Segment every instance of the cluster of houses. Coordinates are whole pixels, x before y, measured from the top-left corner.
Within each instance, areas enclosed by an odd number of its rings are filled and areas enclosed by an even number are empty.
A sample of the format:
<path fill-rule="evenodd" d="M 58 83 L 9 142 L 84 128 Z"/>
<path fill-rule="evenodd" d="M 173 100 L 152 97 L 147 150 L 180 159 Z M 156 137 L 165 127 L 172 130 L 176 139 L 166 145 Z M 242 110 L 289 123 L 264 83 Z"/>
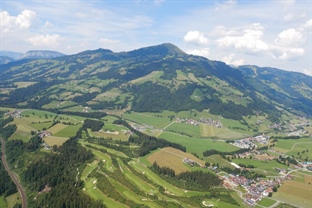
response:
<path fill-rule="evenodd" d="M 183 161 L 185 163 L 190 165 L 191 166 L 197 165 L 203 168 L 204 168 L 204 165 L 201 164 L 188 158 L 184 158 Z"/>
<path fill-rule="evenodd" d="M 41 131 L 37 132 L 37 133 L 40 138 L 42 138 L 52 135 L 52 133 L 47 131 Z"/>
<path fill-rule="evenodd" d="M 267 145 L 269 140 L 269 137 L 264 135 L 260 135 L 255 137 L 250 137 L 239 140 L 235 140 L 235 142 L 231 144 L 238 147 L 242 149 L 253 149 L 257 147 L 258 146 L 254 143 L 259 143 L 263 145 Z"/>
<path fill-rule="evenodd" d="M 22 111 L 20 110 L 13 110 L 15 111 L 5 113 L 5 115 L 12 116 L 10 117 L 17 118 L 21 118 L 22 117 L 21 114 Z"/>
<path fill-rule="evenodd" d="M 235 187 L 240 186 L 246 190 L 246 193 L 244 197 L 244 200 L 248 205 L 253 206 L 264 197 L 270 196 L 269 195 L 269 193 L 273 192 L 273 188 L 281 185 L 283 181 L 292 179 L 291 176 L 282 177 L 273 179 L 269 179 L 267 180 L 259 178 L 255 180 L 256 179 L 247 179 L 247 178 L 243 176 L 230 174 L 227 178 L 227 180 L 231 182 L 231 184 Z M 228 187 L 228 184 L 223 184 L 227 187 Z"/>
<path fill-rule="evenodd" d="M 202 117 L 198 120 L 187 118 L 176 118 L 176 121 L 179 123 L 183 123 L 191 125 L 198 126 L 201 124 L 205 124 L 211 126 L 217 127 L 218 128 L 222 128 L 223 126 L 221 122 L 217 120 L 214 120 L 210 118 L 204 118 Z"/>

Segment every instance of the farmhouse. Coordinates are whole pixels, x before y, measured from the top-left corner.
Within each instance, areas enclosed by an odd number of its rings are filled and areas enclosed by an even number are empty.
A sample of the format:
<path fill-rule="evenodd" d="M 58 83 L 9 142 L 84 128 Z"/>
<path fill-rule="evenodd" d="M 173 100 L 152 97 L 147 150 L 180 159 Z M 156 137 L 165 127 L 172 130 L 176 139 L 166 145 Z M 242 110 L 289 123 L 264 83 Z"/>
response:
<path fill-rule="evenodd" d="M 44 137 L 52 135 L 52 133 L 47 131 L 40 131 L 39 133 L 38 131 L 38 135 L 40 138 L 44 138 Z"/>

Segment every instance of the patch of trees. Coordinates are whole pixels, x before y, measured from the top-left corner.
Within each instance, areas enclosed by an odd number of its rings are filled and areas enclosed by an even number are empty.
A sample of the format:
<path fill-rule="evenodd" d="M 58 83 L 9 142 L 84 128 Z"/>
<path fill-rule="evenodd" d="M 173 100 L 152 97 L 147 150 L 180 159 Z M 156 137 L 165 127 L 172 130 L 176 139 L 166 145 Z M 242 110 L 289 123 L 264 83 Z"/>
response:
<path fill-rule="evenodd" d="M 98 92 L 89 93 L 89 92 L 80 96 L 77 96 L 72 99 L 74 103 L 75 102 L 79 104 L 85 104 L 86 102 L 91 100 L 95 98 L 98 94 Z"/>
<path fill-rule="evenodd" d="M 15 124 L 11 125 L 12 124 L 6 125 L 14 120 L 13 119 L 12 117 L 8 117 L 8 118 L 1 120 L 0 121 L 0 135 L 5 139 L 7 139 L 16 131 L 17 127 Z"/>
<path fill-rule="evenodd" d="M 21 180 L 26 184 L 26 189 L 30 191 L 31 193 L 28 198 L 28 203 L 29 207 L 45 207 L 47 206 L 55 208 L 63 207 L 65 208 L 74 207 L 83 208 L 87 207 L 94 208 L 103 208 L 105 207 L 101 201 L 94 201 L 88 196 L 80 192 L 83 182 L 78 179 L 76 181 L 77 169 L 81 166 L 85 166 L 86 162 L 93 157 L 91 151 L 85 149 L 78 144 L 76 138 L 71 138 L 56 150 L 59 152 L 56 154 L 45 154 L 40 157 L 34 158 L 32 162 L 28 163 L 25 170 L 19 170 L 22 172 L 20 176 Z M 32 138 L 28 144 L 20 140 L 14 140 L 7 142 L 7 157 L 12 165 L 18 160 L 22 160 L 27 151 L 33 151 L 39 142 L 39 138 Z M 34 197 L 46 186 L 53 188 L 48 192 L 43 194 L 34 201 Z"/>
<path fill-rule="evenodd" d="M 73 115 L 89 118 L 101 119 L 101 118 L 106 116 L 107 114 L 104 112 L 78 112 L 66 111 L 62 111 L 55 109 L 53 109 L 49 111 L 56 113 L 57 114 Z"/>
<path fill-rule="evenodd" d="M 175 174 L 175 170 L 168 168 L 170 167 L 160 167 L 155 161 L 151 167 L 151 168 L 154 172 L 171 183 L 181 188 L 185 188 L 190 190 L 205 191 L 209 190 L 212 187 L 221 185 L 222 181 L 217 176 L 213 174 L 208 172 L 198 171 L 187 172 L 183 172 L 179 174 Z"/>
<path fill-rule="evenodd" d="M 0 161 L 0 176 L 1 174 L 0 181 L 0 196 L 3 195 L 5 197 L 12 195 L 12 194 L 17 192 L 17 189 L 14 183 L 11 179 L 4 167 L 2 161 Z M 1 147 L 1 142 L 0 144 L 0 149 Z"/>
<path fill-rule="evenodd" d="M 126 127 L 135 134 L 131 135 L 129 139 L 129 142 L 141 145 L 140 149 L 138 151 L 138 156 L 143 156 L 148 154 L 152 151 L 158 148 L 168 147 L 172 147 L 180 150 L 184 152 L 186 152 L 186 147 L 176 143 L 170 142 L 166 140 L 162 139 L 158 139 L 155 137 L 149 136 L 142 133 L 136 130 L 129 125 L 126 121 L 119 119 L 120 120 L 116 120 L 112 123 L 119 125 L 122 125 Z"/>
<path fill-rule="evenodd" d="M 278 139 L 290 140 L 291 139 L 299 139 L 302 137 L 298 136 L 292 136 L 278 137 L 274 136 L 269 139 L 273 139 L 275 143 L 275 140 L 277 143 Z"/>
<path fill-rule="evenodd" d="M 206 157 L 210 156 L 215 154 L 223 156 L 227 155 L 231 155 L 240 154 L 251 150 L 247 149 L 240 149 L 235 151 L 229 152 L 224 152 L 213 149 L 210 150 L 207 150 L 203 152 L 203 156 Z"/>
<path fill-rule="evenodd" d="M 104 125 L 105 124 L 101 121 L 97 120 L 86 119 L 85 121 L 84 119 L 84 123 L 82 127 L 84 130 L 85 128 L 85 130 L 89 128 L 90 129 L 93 131 L 97 131 L 101 130 Z"/>
<path fill-rule="evenodd" d="M 282 164 L 289 165 L 290 163 L 296 165 L 298 165 L 298 163 L 295 158 L 287 156 L 288 157 L 279 156 L 277 160 L 276 158 L 277 162 L 278 162 Z"/>
<path fill-rule="evenodd" d="M 19 88 L 11 92 L 10 91 L 10 95 L 9 99 L 3 100 L 1 101 L 2 105 L 9 105 L 11 106 L 20 102 L 22 102 L 30 100 L 35 96 L 40 95 L 44 92 L 49 88 L 54 85 L 60 84 L 62 82 L 55 80 L 53 81 L 48 82 L 46 81 L 41 81 L 35 84 L 29 86 L 25 88 Z M 43 98 L 46 99 L 48 98 Z"/>

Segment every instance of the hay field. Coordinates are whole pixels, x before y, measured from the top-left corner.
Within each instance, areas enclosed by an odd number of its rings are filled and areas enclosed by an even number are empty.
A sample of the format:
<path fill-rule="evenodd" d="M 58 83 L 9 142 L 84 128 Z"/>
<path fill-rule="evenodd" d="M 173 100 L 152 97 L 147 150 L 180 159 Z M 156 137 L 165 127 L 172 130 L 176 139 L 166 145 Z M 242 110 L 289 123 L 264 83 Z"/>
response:
<path fill-rule="evenodd" d="M 174 170 L 177 174 L 183 172 L 191 170 L 187 167 L 187 166 L 189 166 L 183 163 L 183 159 L 188 158 L 201 164 L 204 165 L 204 161 L 201 160 L 192 155 L 193 154 L 186 153 L 180 150 L 174 148 L 168 147 L 159 150 L 154 153 L 147 158 L 147 161 L 152 164 L 155 162 L 161 167 L 168 167 Z"/>
<path fill-rule="evenodd" d="M 52 147 L 54 145 L 61 146 L 64 142 L 68 140 L 70 138 L 62 137 L 48 136 L 44 138 L 43 137 L 43 142 L 44 140 L 46 144 L 47 142 L 47 144 Z"/>
<path fill-rule="evenodd" d="M 216 137 L 214 136 L 224 139 L 234 139 L 243 138 L 244 136 L 243 134 L 230 130 L 226 128 L 218 128 L 213 126 L 209 126 L 205 124 L 200 124 L 200 132 L 201 136 L 206 137 Z"/>
<path fill-rule="evenodd" d="M 283 185 L 278 189 L 277 193 L 273 193 L 273 198 L 279 200 L 292 204 L 302 207 L 311 207 L 312 201 L 311 192 L 312 194 L 312 186 L 309 182 L 311 183 L 312 179 L 312 176 L 308 175 L 304 175 L 304 182 L 291 180 L 292 181 L 285 181 Z"/>
<path fill-rule="evenodd" d="M 52 133 L 52 135 L 53 135 L 67 127 L 68 126 L 60 123 L 57 123 L 57 124 L 48 129 L 47 130 L 47 131 Z"/>

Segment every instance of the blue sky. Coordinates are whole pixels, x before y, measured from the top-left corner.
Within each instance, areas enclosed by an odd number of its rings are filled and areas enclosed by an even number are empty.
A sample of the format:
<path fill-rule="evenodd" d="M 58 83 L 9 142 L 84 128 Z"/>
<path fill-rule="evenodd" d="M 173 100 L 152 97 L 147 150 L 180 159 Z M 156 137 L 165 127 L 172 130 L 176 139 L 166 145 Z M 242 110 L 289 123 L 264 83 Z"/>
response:
<path fill-rule="evenodd" d="M 243 1 L 239 0 L 139 0 L 108 1 L 46 0 L 34 1 L 30 0 L 0 0 L 1 35 L 0 50 L 6 50 L 24 52 L 34 49 L 55 50 L 67 54 L 72 54 L 87 50 L 102 48 L 110 49 L 115 52 L 126 51 L 167 42 L 174 44 L 187 53 L 204 56 L 210 59 L 223 61 L 229 64 L 237 65 L 250 64 L 261 66 L 269 66 L 291 71 L 301 72 L 311 75 L 311 48 L 312 26 L 311 8 L 312 4 L 310 0 L 247 0 Z"/>

